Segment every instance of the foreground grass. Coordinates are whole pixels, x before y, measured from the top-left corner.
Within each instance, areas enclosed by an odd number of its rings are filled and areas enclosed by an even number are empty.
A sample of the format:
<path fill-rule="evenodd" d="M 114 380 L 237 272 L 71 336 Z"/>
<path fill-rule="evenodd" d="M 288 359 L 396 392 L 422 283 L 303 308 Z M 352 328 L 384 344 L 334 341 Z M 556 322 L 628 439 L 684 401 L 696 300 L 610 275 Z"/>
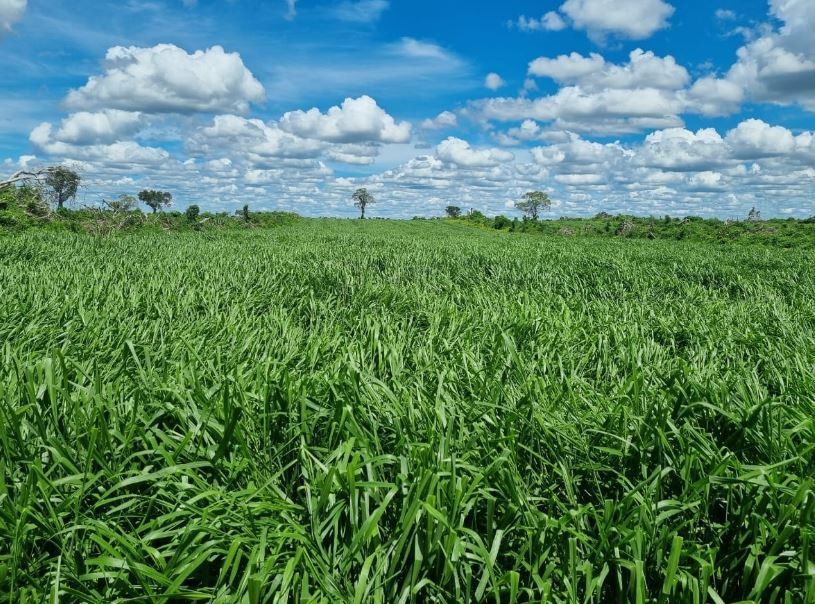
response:
<path fill-rule="evenodd" d="M 509 236 L 454 224 L 302 221 L 274 230 L 226 233 L 141 233 L 103 238 L 35 230 L 0 238 L 0 592 L 11 602 L 380 602 L 479 601 L 502 602 L 798 602 L 815 600 L 814 481 L 815 469 L 815 274 L 811 253 L 750 247 L 724 249 L 697 244 Z"/>

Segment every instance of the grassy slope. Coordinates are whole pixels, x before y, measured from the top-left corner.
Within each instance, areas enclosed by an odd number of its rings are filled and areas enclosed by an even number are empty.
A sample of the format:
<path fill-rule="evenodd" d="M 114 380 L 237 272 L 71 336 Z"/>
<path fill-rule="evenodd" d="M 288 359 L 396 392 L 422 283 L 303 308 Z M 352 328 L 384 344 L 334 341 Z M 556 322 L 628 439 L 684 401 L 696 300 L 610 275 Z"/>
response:
<path fill-rule="evenodd" d="M 815 273 L 810 252 L 666 242 L 513 236 L 444 222 L 301 221 L 275 230 L 211 233 L 141 233 L 103 238 L 37 230 L 0 237 L 0 447 L 0 591 L 16 602 L 43 602 L 51 590 L 65 601 L 176 601 L 217 596 L 219 602 L 324 601 L 542 601 L 705 601 L 713 593 L 727 602 L 789 593 L 793 601 L 812 600 L 815 413 Z"/>

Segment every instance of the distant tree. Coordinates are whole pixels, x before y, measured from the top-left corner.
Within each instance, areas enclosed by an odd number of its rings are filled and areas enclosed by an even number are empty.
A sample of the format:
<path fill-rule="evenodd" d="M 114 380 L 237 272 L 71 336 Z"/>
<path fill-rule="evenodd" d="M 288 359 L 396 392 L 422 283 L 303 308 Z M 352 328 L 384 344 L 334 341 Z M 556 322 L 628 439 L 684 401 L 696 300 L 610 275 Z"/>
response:
<path fill-rule="evenodd" d="M 190 205 L 185 212 L 186 219 L 190 222 L 195 222 L 198 218 L 200 214 L 200 207 L 197 205 Z"/>
<path fill-rule="evenodd" d="M 76 197 L 81 178 L 77 173 L 64 166 L 59 166 L 49 170 L 45 178 L 45 184 L 50 189 L 53 200 L 56 204 L 58 209 L 63 209 L 65 202 Z"/>
<path fill-rule="evenodd" d="M 450 205 L 445 208 L 446 213 L 449 218 L 459 218 L 462 212 L 461 208 L 457 206 Z"/>
<path fill-rule="evenodd" d="M 494 218 L 493 225 L 495 229 L 500 230 L 511 227 L 513 222 L 503 215 L 499 215 Z"/>
<path fill-rule="evenodd" d="M 533 220 L 538 220 L 541 211 L 549 210 L 551 206 L 551 201 L 547 193 L 539 191 L 532 191 L 524 194 L 523 199 L 515 204 L 515 207 L 523 212 L 525 216 Z"/>
<path fill-rule="evenodd" d="M 249 206 L 248 204 L 244 204 L 243 208 L 242 206 L 241 214 L 245 221 L 249 221 L 251 216 L 250 213 Z"/>
<path fill-rule="evenodd" d="M 122 213 L 129 212 L 136 209 L 138 201 L 134 196 L 126 194 L 121 194 L 116 200 L 110 201 L 103 201 L 111 211 Z"/>
<path fill-rule="evenodd" d="M 761 220 L 761 212 L 754 207 L 752 207 L 748 214 L 747 220 L 750 222 L 756 222 Z"/>
<path fill-rule="evenodd" d="M 361 219 L 365 219 L 365 211 L 368 206 L 376 203 L 374 196 L 365 188 L 360 188 L 355 191 L 352 196 L 355 207 L 361 210 Z"/>
<path fill-rule="evenodd" d="M 172 193 L 153 190 L 143 190 L 138 194 L 138 198 L 146 205 L 151 208 L 154 213 L 163 208 L 168 207 L 172 204 Z"/>

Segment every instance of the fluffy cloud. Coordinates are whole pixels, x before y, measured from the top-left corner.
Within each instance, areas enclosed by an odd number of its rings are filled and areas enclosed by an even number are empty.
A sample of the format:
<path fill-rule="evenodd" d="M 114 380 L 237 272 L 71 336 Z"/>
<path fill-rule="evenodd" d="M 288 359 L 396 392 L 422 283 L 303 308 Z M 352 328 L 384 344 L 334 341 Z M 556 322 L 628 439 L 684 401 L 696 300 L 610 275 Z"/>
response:
<path fill-rule="evenodd" d="M 507 151 L 495 148 L 477 149 L 472 148 L 469 143 L 459 138 L 449 137 L 436 147 L 436 157 L 441 160 L 461 167 L 474 168 L 494 167 L 502 163 L 510 162 L 514 159 L 514 155 Z"/>
<path fill-rule="evenodd" d="M 204 155 L 227 151 L 254 165 L 267 165 L 272 158 L 317 158 L 326 147 L 319 141 L 296 136 L 282 130 L 274 123 L 267 123 L 258 119 L 249 119 L 235 115 L 220 115 L 214 117 L 211 124 L 199 130 L 189 142 L 190 150 L 195 154 Z"/>
<path fill-rule="evenodd" d="M 488 74 L 485 79 L 484 86 L 490 90 L 495 91 L 505 86 L 507 84 L 499 74 L 493 72 Z"/>
<path fill-rule="evenodd" d="M 377 105 L 375 100 L 367 96 L 363 96 L 356 99 L 348 98 L 339 106 L 331 107 L 325 114 L 316 108 L 306 111 L 297 111 L 285 113 L 280 121 L 280 127 L 284 130 L 301 137 L 336 143 L 376 142 L 385 143 L 405 143 L 411 140 L 411 125 L 407 122 L 398 122 Z"/>
<path fill-rule="evenodd" d="M 797 103 L 807 110 L 815 111 L 815 37 L 812 32 L 815 28 L 815 3 L 804 0 L 770 0 L 770 12 L 772 17 L 784 23 L 778 30 L 765 33 L 738 50 L 736 62 L 721 80 L 709 75 L 706 80 L 728 88 L 728 94 L 735 99 L 737 89 L 741 91 L 742 96 L 757 101 L 790 104 Z"/>
<path fill-rule="evenodd" d="M 637 165 L 669 171 L 689 172 L 722 166 L 728 160 L 729 152 L 721 136 L 713 129 L 701 129 L 695 133 L 681 128 L 674 128 L 655 132 L 647 136 L 634 161 Z"/>
<path fill-rule="evenodd" d="M 19 21 L 24 14 L 27 6 L 27 0 L 0 0 L 0 39 L 6 33 L 12 30 L 12 25 Z"/>
<path fill-rule="evenodd" d="M 445 111 L 438 114 L 434 119 L 427 119 L 422 122 L 421 127 L 425 129 L 436 129 L 453 128 L 458 125 L 458 120 L 457 115 L 449 111 Z"/>
<path fill-rule="evenodd" d="M 550 58 L 539 58 L 531 62 L 529 68 L 529 75 L 549 77 L 560 83 L 576 84 L 588 90 L 653 88 L 667 90 L 679 90 L 688 84 L 690 77 L 686 69 L 677 63 L 673 56 L 659 57 L 652 52 L 636 49 L 629 54 L 629 63 L 621 65 L 607 63 L 603 57 L 595 53 L 585 57 L 577 53 Z"/>
<path fill-rule="evenodd" d="M 531 77 L 546 77 L 554 80 L 562 86 L 555 94 L 530 99 L 525 95 L 534 87 L 528 85 L 522 98 L 493 98 L 472 103 L 470 109 L 485 120 L 511 121 L 532 120 L 551 122 L 554 128 L 602 135 L 639 132 L 643 130 L 675 127 L 684 125 L 680 115 L 687 110 L 696 110 L 694 104 L 689 101 L 685 88 L 690 82 L 688 71 L 671 56 L 659 57 L 652 52 L 636 49 L 629 54 L 629 62 L 622 64 L 609 63 L 601 55 L 594 53 L 587 56 L 576 53 L 549 58 L 541 56 L 530 63 L 528 72 Z"/>
<path fill-rule="evenodd" d="M 150 48 L 128 47 L 112 47 L 106 54 L 104 75 L 91 77 L 84 86 L 69 93 L 65 104 L 72 110 L 87 110 L 103 108 L 152 113 L 232 112 L 245 113 L 252 102 L 262 102 L 265 97 L 264 88 L 244 65 L 239 54 L 226 52 L 219 46 L 190 54 L 174 45 L 162 44 Z"/>
<path fill-rule="evenodd" d="M 169 153 L 163 149 L 142 146 L 132 141 L 120 141 L 108 144 L 97 144 L 81 145 L 59 140 L 51 124 L 43 123 L 32 131 L 30 138 L 33 145 L 39 150 L 51 156 L 55 156 L 65 159 L 92 162 L 97 162 L 110 166 L 118 166 L 131 168 L 147 165 L 162 165 L 171 159 Z"/>
<path fill-rule="evenodd" d="M 517 21 L 510 24 L 522 31 L 528 32 L 541 31 L 560 31 L 568 27 L 561 15 L 554 11 L 549 11 L 544 16 L 539 19 L 520 16 Z"/>
<path fill-rule="evenodd" d="M 63 120 L 53 137 L 57 140 L 78 145 L 85 145 L 116 142 L 137 132 L 145 123 L 143 113 L 116 110 L 105 110 L 100 112 L 80 112 L 72 114 Z"/>
<path fill-rule="evenodd" d="M 577 86 L 562 88 L 554 95 L 533 99 L 511 99 L 507 98 L 489 99 L 474 104 L 474 109 L 485 118 L 502 121 L 517 121 L 529 119 L 553 123 L 556 128 L 600 134 L 629 133 L 652 129 L 682 125 L 682 121 L 678 116 L 685 106 L 683 100 L 670 91 L 648 88 L 631 90 L 623 89 L 609 89 L 598 92 L 588 92 Z"/>
<path fill-rule="evenodd" d="M 586 30 L 592 37 L 601 38 L 610 34 L 631 39 L 643 39 L 668 26 L 668 19 L 674 14 L 675 8 L 662 0 L 567 0 L 559 10 L 570 19 L 576 29 Z"/>
<path fill-rule="evenodd" d="M 771 126 L 759 119 L 748 119 L 729 132 L 726 137 L 726 141 L 731 147 L 736 158 L 743 159 L 755 159 L 792 154 L 796 148 L 796 139 L 790 130 L 780 126 Z"/>

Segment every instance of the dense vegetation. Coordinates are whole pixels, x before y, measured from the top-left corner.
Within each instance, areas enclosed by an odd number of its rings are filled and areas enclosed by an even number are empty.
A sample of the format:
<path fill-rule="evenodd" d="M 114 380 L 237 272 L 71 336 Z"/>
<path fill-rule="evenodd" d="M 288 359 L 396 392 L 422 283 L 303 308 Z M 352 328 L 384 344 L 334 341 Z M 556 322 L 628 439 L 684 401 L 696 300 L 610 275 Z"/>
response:
<path fill-rule="evenodd" d="M 100 238 L 62 230 L 32 229 L 0 236 L 0 591 L 11 602 L 427 602 L 431 601 L 552 602 L 811 602 L 815 597 L 815 495 L 815 269 L 809 251 L 673 242 L 514 236 L 457 222 L 296 221 L 276 229 L 166 232 L 143 230 Z"/>

